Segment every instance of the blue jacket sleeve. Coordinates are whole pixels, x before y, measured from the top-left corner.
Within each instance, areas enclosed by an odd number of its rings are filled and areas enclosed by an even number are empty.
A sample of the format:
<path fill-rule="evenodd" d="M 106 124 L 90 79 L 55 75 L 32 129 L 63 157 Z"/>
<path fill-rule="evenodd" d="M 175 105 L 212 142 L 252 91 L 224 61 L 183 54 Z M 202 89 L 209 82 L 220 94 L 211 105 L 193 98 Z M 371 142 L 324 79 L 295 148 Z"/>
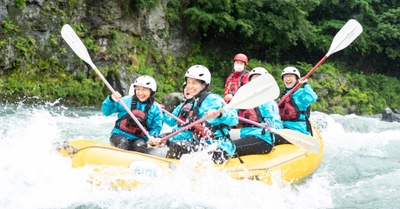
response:
<path fill-rule="evenodd" d="M 177 120 L 174 118 L 165 113 L 163 113 L 164 118 L 164 122 L 169 126 L 173 127 L 173 126 L 177 125 Z M 182 103 L 178 105 L 172 112 L 173 115 L 177 117 L 178 117 L 179 112 L 183 104 L 184 103 Z"/>
<path fill-rule="evenodd" d="M 205 113 L 209 110 L 213 109 L 214 110 L 219 110 L 225 106 L 226 106 L 226 104 L 223 99 L 223 98 L 218 95 L 214 94 L 210 94 L 210 95 L 206 97 L 206 98 L 201 105 L 199 109 L 199 117 L 205 117 Z M 237 109 L 233 108 L 230 108 L 221 113 L 221 117 L 209 119 L 207 120 L 211 125 L 216 126 L 222 124 L 224 124 L 228 126 L 233 126 L 237 125 L 238 121 Z"/>
<path fill-rule="evenodd" d="M 269 121 L 273 124 L 268 124 L 264 122 L 263 123 L 263 124 L 271 127 L 277 129 L 282 129 L 283 127 L 283 126 L 280 115 L 279 114 L 279 110 L 276 102 L 275 101 L 271 101 L 267 103 L 264 103 L 266 104 L 260 106 L 260 111 L 263 117 L 269 119 Z"/>
<path fill-rule="evenodd" d="M 310 104 L 316 101 L 318 97 L 316 93 L 314 91 L 311 85 L 307 84 L 303 87 L 305 88 L 298 89 L 293 95 L 293 98 L 300 110 L 304 110 L 307 109 Z"/>
<path fill-rule="evenodd" d="M 108 116 L 114 113 L 118 113 L 118 118 L 122 117 L 123 115 L 127 114 L 126 110 L 124 108 L 119 102 L 115 102 L 111 100 L 110 96 L 109 96 L 103 101 L 101 109 L 102 113 L 106 116 Z M 121 98 L 121 99 L 126 105 L 129 109 L 131 108 L 132 98 L 133 97 L 128 95 Z"/>
<path fill-rule="evenodd" d="M 309 106 L 312 103 L 316 101 L 318 97 L 316 93 L 312 89 L 311 85 L 307 84 L 302 88 L 297 90 L 292 96 L 294 101 L 297 105 L 300 110 L 306 110 Z M 302 122 L 294 121 L 284 121 L 283 124 L 285 128 L 287 128 L 301 132 L 305 134 L 310 134 L 310 133 L 307 129 L 306 123 Z M 306 116 L 302 115 L 299 117 L 304 120 Z"/>
<path fill-rule="evenodd" d="M 161 133 L 163 121 L 162 112 L 160 105 L 156 102 L 155 101 L 148 112 L 148 124 L 149 128 L 148 132 L 150 136 L 152 136 L 159 137 L 157 136 Z"/>

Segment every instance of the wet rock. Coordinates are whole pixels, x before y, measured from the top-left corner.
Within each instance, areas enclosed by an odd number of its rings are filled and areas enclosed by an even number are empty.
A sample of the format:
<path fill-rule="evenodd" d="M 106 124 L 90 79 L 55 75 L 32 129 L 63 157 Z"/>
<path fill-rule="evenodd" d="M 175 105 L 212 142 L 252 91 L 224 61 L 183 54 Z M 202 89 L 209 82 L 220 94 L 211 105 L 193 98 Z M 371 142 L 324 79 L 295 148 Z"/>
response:
<path fill-rule="evenodd" d="M 162 98 L 162 103 L 167 111 L 172 112 L 176 106 L 178 106 L 182 101 L 183 103 L 184 98 L 183 94 L 179 92 L 173 92 Z"/>
<path fill-rule="evenodd" d="M 389 108 L 385 108 L 383 112 L 382 113 L 382 121 L 393 122 L 400 122 L 400 115 L 398 114 L 393 113 L 393 111 Z"/>

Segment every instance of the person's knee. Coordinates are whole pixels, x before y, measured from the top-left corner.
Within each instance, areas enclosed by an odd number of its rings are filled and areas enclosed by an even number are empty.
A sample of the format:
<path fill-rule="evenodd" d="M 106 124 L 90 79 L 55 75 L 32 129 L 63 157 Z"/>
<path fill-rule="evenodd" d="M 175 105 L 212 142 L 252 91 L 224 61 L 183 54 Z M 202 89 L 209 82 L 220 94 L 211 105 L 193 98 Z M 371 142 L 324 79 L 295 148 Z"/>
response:
<path fill-rule="evenodd" d="M 277 134 L 275 134 L 275 138 L 274 145 L 287 144 L 291 144 L 291 143 L 281 136 Z"/>
<path fill-rule="evenodd" d="M 132 142 L 132 150 L 137 152 L 146 153 L 147 148 L 147 144 L 144 139 L 140 138 L 137 139 Z"/>
<path fill-rule="evenodd" d="M 215 164 L 222 164 L 226 162 L 228 158 L 228 155 L 223 150 L 219 149 L 216 150 L 211 153 L 212 155 L 212 159 Z"/>
<path fill-rule="evenodd" d="M 110 137 L 110 144 L 116 147 L 121 149 L 128 150 L 129 148 L 129 140 L 125 137 L 121 135 L 115 134 Z"/>
<path fill-rule="evenodd" d="M 179 141 L 173 141 L 169 143 L 169 149 L 166 156 L 168 158 L 180 159 L 182 155 L 181 151 L 181 147 Z"/>

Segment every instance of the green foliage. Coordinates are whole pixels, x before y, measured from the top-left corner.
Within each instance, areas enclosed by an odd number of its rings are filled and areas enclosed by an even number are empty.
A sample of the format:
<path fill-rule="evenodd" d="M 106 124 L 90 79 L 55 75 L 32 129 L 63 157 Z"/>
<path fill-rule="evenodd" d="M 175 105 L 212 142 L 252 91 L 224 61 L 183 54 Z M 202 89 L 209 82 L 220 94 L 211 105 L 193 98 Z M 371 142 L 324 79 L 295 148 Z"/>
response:
<path fill-rule="evenodd" d="M 51 33 L 49 40 L 50 44 L 54 46 L 57 46 L 59 44 L 57 38 L 52 34 Z"/>
<path fill-rule="evenodd" d="M 75 32 L 78 36 L 79 37 L 81 38 L 85 36 L 85 35 L 88 31 L 89 30 L 87 25 L 86 27 L 83 23 L 74 23 L 76 24 L 72 24 L 71 26 Z"/>
<path fill-rule="evenodd" d="M 169 0 L 167 5 L 166 12 L 166 17 L 169 23 L 172 24 L 176 24 L 180 22 L 181 21 L 180 17 L 180 13 L 181 13 L 179 10 L 181 6 L 180 1 L 181 0 Z"/>
<path fill-rule="evenodd" d="M 400 19 L 398 18 L 400 14 L 400 1 L 368 0 L 355 0 L 341 1 L 321 0 L 321 4 L 309 15 L 309 20 L 322 29 L 318 39 L 323 43 L 321 50 L 327 47 L 328 43 L 320 40 L 327 40 L 323 37 L 333 36 L 336 32 L 332 30 L 331 24 L 336 23 L 345 22 L 350 18 L 354 18 L 360 22 L 364 29 L 362 34 L 343 52 L 346 58 L 341 62 L 351 63 L 358 62 L 359 65 L 363 65 L 364 72 L 371 73 L 379 73 L 393 75 L 399 74 L 396 66 L 390 63 L 400 57 L 400 49 L 398 46 L 398 41 L 400 37 Z M 340 29 L 340 24 L 335 27 Z"/>
<path fill-rule="evenodd" d="M 313 107 L 314 110 L 318 110 L 329 113 L 347 114 L 352 113 L 363 115 L 368 115 L 381 112 L 384 108 L 388 107 L 395 109 L 399 107 L 400 98 L 397 96 L 400 89 L 400 82 L 398 79 L 385 76 L 379 74 L 375 74 L 371 76 L 367 76 L 362 73 L 350 72 L 343 74 L 331 64 L 325 64 L 321 66 L 323 72 L 314 73 L 313 77 L 314 79 L 310 82 L 319 96 L 317 103 Z M 327 73 L 326 69 L 331 69 L 331 73 Z"/>
<path fill-rule="evenodd" d="M 21 98 L 38 97 L 42 101 L 54 101 L 61 98 L 64 104 L 69 105 L 81 105 L 90 106 L 97 105 L 102 102 L 103 95 L 99 89 L 103 88 L 98 80 L 94 80 L 81 74 L 75 76 L 72 74 L 62 73 L 58 74 L 54 73 L 49 73 L 44 70 L 52 67 L 52 63 L 46 63 L 46 60 L 40 60 L 40 65 L 27 71 L 16 72 L 6 77 L 2 92 L 1 93 L 6 96 L 9 102 L 18 102 Z"/>
<path fill-rule="evenodd" d="M 173 91 L 180 91 L 186 69 L 192 65 L 198 64 L 205 65 L 212 73 L 211 89 L 215 93 L 222 95 L 225 80 L 232 71 L 232 56 L 237 53 L 245 53 L 250 59 L 247 70 L 260 66 L 266 68 L 275 78 L 282 89 L 281 73 L 283 68 L 292 65 L 298 68 L 303 76 L 313 68 L 315 62 L 328 50 L 334 36 L 349 18 L 355 18 L 363 25 L 364 31 L 351 45 L 322 64 L 309 78 L 309 82 L 317 93 L 319 97 L 312 109 L 328 113 L 347 114 L 351 113 L 364 114 L 380 113 L 386 106 L 397 110 L 400 98 L 397 94 L 400 90 L 399 80 L 393 77 L 386 77 L 381 74 L 400 75 L 397 62 L 400 57 L 400 49 L 397 44 L 400 37 L 400 5 L 399 1 L 367 0 L 350 0 L 346 1 L 316 0 L 279 1 L 267 0 L 192 0 L 167 0 L 166 17 L 170 27 L 174 27 L 190 39 L 191 46 L 184 51 L 185 57 L 178 60 L 173 55 L 153 49 L 153 43 L 143 36 L 137 37 L 126 31 L 121 31 L 116 27 L 94 29 L 80 21 L 71 24 L 90 52 L 99 52 L 100 48 L 96 42 L 102 36 L 110 41 L 106 52 L 91 54 L 112 63 L 102 67 L 102 72 L 106 76 L 124 68 L 130 73 L 153 76 L 157 80 L 158 88 L 156 96 L 157 101 Z M 8 19 L 1 21 L 2 32 L 7 38 L 0 37 L 0 49 L 4 54 L 6 47 L 13 49 L 17 56 L 11 63 L 11 69 L 4 70 L 0 82 L 0 93 L 16 101 L 21 97 L 31 97 L 38 96 L 44 100 L 55 100 L 62 97 L 64 104 L 75 105 L 99 105 L 108 91 L 100 79 L 93 73 L 86 73 L 82 70 L 67 71 L 61 58 L 67 51 L 64 43 L 61 48 L 59 33 L 50 33 L 48 39 L 49 47 L 58 48 L 57 55 L 47 54 L 29 32 L 41 27 L 28 25 L 27 29 L 18 25 L 12 15 Z M 69 0 L 67 4 L 68 9 L 57 11 L 56 4 L 45 4 L 42 11 L 52 16 L 58 16 L 63 23 L 69 22 L 79 6 L 87 6 L 79 0 Z M 125 14 L 136 15 L 139 10 L 148 10 L 160 4 L 161 0 L 121 0 L 120 4 Z M 26 0 L 16 0 L 13 15 L 26 6 Z M 114 4 L 107 12 L 111 13 L 115 8 Z M 3 67 L 4 60 L 0 60 Z"/>
<path fill-rule="evenodd" d="M 200 1 L 192 1 L 188 4 L 179 4 L 175 1 L 168 5 L 170 19 L 175 22 L 179 19 L 193 32 L 199 33 L 204 41 L 211 39 L 220 39 L 226 41 L 220 43 L 216 42 L 214 47 L 222 47 L 226 48 L 226 43 L 227 39 L 236 44 L 229 47 L 238 48 L 251 50 L 253 52 L 262 51 L 262 53 L 256 55 L 267 56 L 277 58 L 281 51 L 287 50 L 287 46 L 296 45 L 300 42 L 306 46 L 313 44 L 314 28 L 311 23 L 307 20 L 307 14 L 319 4 L 319 0 L 279 1 L 245 0 L 238 1 L 220 0 L 202 0 Z M 179 18 L 170 11 L 182 11 L 183 11 Z"/>
<path fill-rule="evenodd" d="M 130 11 L 137 11 L 143 9 L 150 9 L 154 7 L 160 3 L 160 0 L 120 0 L 120 4 L 122 9 L 126 15 L 130 15 Z"/>
<path fill-rule="evenodd" d="M 25 58 L 28 58 L 34 50 L 33 49 L 34 46 L 36 42 L 31 36 L 27 36 L 26 38 L 21 37 L 17 37 L 15 41 L 15 47 L 22 53 Z"/>
<path fill-rule="evenodd" d="M 15 6 L 20 9 L 26 7 L 26 0 L 15 0 Z"/>
<path fill-rule="evenodd" d="M 1 20 L 1 25 L 3 28 L 3 32 L 4 34 L 11 33 L 15 33 L 20 31 L 17 25 L 16 25 L 9 20 L 3 20 L 2 22 Z"/>
<path fill-rule="evenodd" d="M 79 0 L 68 0 L 68 5 L 72 8 L 76 6 L 77 5 L 79 5 Z"/>
<path fill-rule="evenodd" d="M 90 35 L 88 36 L 87 34 L 89 30 L 88 26 L 86 26 L 82 23 L 77 23 L 79 24 L 72 24 L 71 26 L 74 30 L 77 35 L 82 39 L 82 41 L 87 49 L 95 52 L 99 51 L 99 47 L 100 48 L 97 44 L 94 38 Z"/>

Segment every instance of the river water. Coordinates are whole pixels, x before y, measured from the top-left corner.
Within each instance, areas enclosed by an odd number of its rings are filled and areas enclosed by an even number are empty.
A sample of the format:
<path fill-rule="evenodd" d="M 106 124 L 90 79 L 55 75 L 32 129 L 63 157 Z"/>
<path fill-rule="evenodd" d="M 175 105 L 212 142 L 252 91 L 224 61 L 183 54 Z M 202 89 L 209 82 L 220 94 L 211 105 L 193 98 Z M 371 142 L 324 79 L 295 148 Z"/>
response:
<path fill-rule="evenodd" d="M 59 208 L 206 208 L 294 208 L 298 209 L 327 208 L 373 208 L 388 209 L 399 207 L 400 201 L 400 123 L 383 122 L 375 118 L 360 117 L 355 115 L 329 115 L 318 112 L 312 112 L 312 118 L 320 130 L 325 142 L 325 156 L 321 165 L 311 176 L 293 185 L 282 182 L 277 177 L 271 186 L 256 181 L 244 180 L 235 180 L 223 174 L 210 172 L 196 179 L 188 177 L 191 170 L 189 165 L 183 164 L 174 175 L 150 185 L 140 186 L 130 191 L 98 187 L 86 182 L 89 168 L 72 169 L 70 158 L 61 157 L 55 150 L 54 143 L 79 139 L 89 139 L 108 143 L 109 134 L 117 116 L 104 117 L 98 108 L 68 108 L 51 104 L 41 106 L 21 104 L 16 105 L 0 104 L 0 209 Z"/>

